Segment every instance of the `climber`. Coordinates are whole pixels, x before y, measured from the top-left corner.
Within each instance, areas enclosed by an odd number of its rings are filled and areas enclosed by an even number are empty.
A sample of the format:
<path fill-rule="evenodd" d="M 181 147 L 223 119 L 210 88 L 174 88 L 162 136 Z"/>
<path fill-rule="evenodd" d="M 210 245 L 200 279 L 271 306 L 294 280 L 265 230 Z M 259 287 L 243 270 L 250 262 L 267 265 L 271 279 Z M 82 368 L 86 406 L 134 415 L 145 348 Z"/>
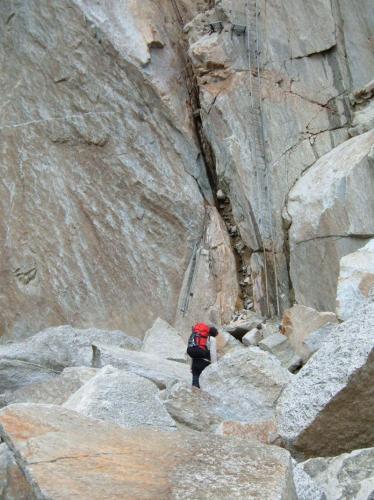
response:
<path fill-rule="evenodd" d="M 218 331 L 215 327 L 206 325 L 205 323 L 198 323 L 193 328 L 188 343 L 187 353 L 192 359 L 192 364 L 191 368 L 192 376 L 192 386 L 200 388 L 199 382 L 199 378 L 202 372 L 211 363 L 210 336 L 215 338 L 218 334 Z"/>

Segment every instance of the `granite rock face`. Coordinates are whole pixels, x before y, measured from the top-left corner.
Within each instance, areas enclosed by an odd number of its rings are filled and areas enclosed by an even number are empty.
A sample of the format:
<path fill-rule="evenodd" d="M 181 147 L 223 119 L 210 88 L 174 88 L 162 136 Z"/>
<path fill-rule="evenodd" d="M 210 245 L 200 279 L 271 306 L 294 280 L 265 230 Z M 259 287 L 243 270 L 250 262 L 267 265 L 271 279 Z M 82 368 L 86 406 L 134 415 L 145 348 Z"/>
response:
<path fill-rule="evenodd" d="M 353 316 L 330 333 L 320 349 L 313 356 L 285 389 L 277 403 L 278 430 L 287 447 L 296 453 L 306 457 L 331 456 L 372 445 L 374 438 L 374 389 L 371 381 L 374 375 L 374 302 L 369 302 L 356 311 Z"/>
<path fill-rule="evenodd" d="M 337 310 L 337 314 L 340 320 L 345 321 L 354 314 L 355 310 L 366 301 L 371 291 L 374 290 L 374 239 L 371 239 L 366 245 L 355 252 L 346 256 L 341 259 L 336 301 Z"/>
<path fill-rule="evenodd" d="M 159 396 L 159 391 L 156 385 L 148 380 L 132 373 L 106 366 L 95 376 L 69 397 L 63 406 L 87 416 L 115 423 L 127 428 L 142 426 L 147 426 L 161 430 L 175 430 L 176 425 L 163 406 Z"/>
<path fill-rule="evenodd" d="M 207 367 L 201 375 L 200 384 L 203 390 L 218 398 L 235 413 L 235 420 L 251 423 L 270 419 L 274 416 L 275 404 L 283 389 L 291 380 L 292 376 L 286 369 L 282 367 L 278 359 L 271 354 L 253 346 L 244 349 L 231 352 L 227 354 L 218 362 Z"/>
<path fill-rule="evenodd" d="M 0 7 L 2 42 L 0 50 L 2 99 L 0 122 L 0 135 L 3 181 L 0 188 L 1 233 L 0 263 L 3 270 L 0 293 L 0 335 L 4 338 L 22 338 L 49 326 L 67 323 L 80 327 L 95 326 L 108 329 L 125 329 L 129 334 L 141 337 L 161 313 L 169 322 L 173 321 L 186 270 L 196 241 L 202 237 L 204 222 L 204 198 L 211 200 L 210 188 L 191 122 L 187 89 L 180 77 L 184 67 L 180 46 L 180 34 L 171 5 L 160 0 L 143 2 L 141 8 L 135 1 L 91 2 L 84 0 L 65 0 L 61 2 L 4 0 Z M 144 331 L 140 330 L 138 319 L 141 314 Z M 212 303 L 217 299 L 214 294 L 206 299 Z"/>
<path fill-rule="evenodd" d="M 369 0 L 350 2 L 346 0 L 333 4 L 326 0 L 306 3 L 298 0 L 289 0 L 280 4 L 275 0 L 259 1 L 257 20 L 253 8 L 247 9 L 245 0 L 215 1 L 215 8 L 197 16 L 186 27 L 190 42 L 190 56 L 198 77 L 201 99 L 201 115 L 206 135 L 214 149 L 218 177 L 221 189 L 231 200 L 235 221 L 245 243 L 251 251 L 264 246 L 271 250 L 273 240 L 276 258 L 268 257 L 269 277 L 272 283 L 272 301 L 275 308 L 274 284 L 278 281 L 278 302 L 283 311 L 288 305 L 290 299 L 287 267 L 287 254 L 284 250 L 290 221 L 286 211 L 289 192 L 297 181 L 317 160 L 348 139 L 351 115 L 349 95 L 372 80 L 373 70 L 372 43 L 374 32 L 373 12 Z M 265 261 L 258 256 L 251 262 L 252 278 L 261 282 L 255 291 L 255 306 L 260 309 L 265 293 L 264 273 Z M 248 38 L 239 31 L 231 30 L 236 25 L 247 26 Z M 221 20 L 222 29 L 209 30 L 209 23 Z M 316 307 L 309 296 L 304 305 Z M 295 273 L 302 270 L 303 263 L 298 263 Z M 322 310 L 331 309 L 331 304 L 323 304 Z M 313 278 L 313 272 L 308 268 L 308 278 Z M 256 51 L 261 53 L 257 66 Z M 335 249 L 327 249 L 333 257 Z M 258 79 L 258 67 L 262 75 Z"/>
<path fill-rule="evenodd" d="M 1 434 L 16 453 L 25 474 L 38 498 L 58 498 L 62 500 L 74 498 L 100 500 L 104 498 L 168 498 L 178 500 L 185 498 L 261 498 L 265 500 L 283 499 L 297 500 L 292 477 L 292 462 L 288 451 L 279 448 L 235 439 L 197 433 L 162 432 L 144 429 L 124 429 L 116 425 L 88 418 L 58 406 L 25 404 L 8 406 L 0 414 L 0 424 Z"/>
<path fill-rule="evenodd" d="M 287 210 L 292 222 L 290 229 L 290 272 L 297 302 L 321 310 L 334 310 L 340 258 L 355 251 L 369 241 L 374 233 L 374 207 L 372 194 L 374 187 L 373 163 L 374 130 L 361 135 L 353 138 L 334 149 L 319 160 L 301 178 L 290 192 Z"/>

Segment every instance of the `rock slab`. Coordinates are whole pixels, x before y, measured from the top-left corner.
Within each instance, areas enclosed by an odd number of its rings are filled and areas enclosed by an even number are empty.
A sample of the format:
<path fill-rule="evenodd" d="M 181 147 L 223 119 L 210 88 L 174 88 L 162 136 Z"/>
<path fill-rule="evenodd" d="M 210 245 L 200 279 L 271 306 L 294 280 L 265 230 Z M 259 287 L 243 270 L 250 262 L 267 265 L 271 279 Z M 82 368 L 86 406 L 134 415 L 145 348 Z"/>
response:
<path fill-rule="evenodd" d="M 13 391 L 8 391 L 0 395 L 0 407 L 15 403 L 29 402 L 32 403 L 62 404 L 85 383 L 97 373 L 97 369 L 86 367 L 72 367 L 70 368 L 65 368 L 61 375 L 55 377 L 47 381 L 34 384 L 30 384 Z"/>
<path fill-rule="evenodd" d="M 374 442 L 374 387 L 372 382 L 374 378 L 374 302 L 370 301 L 359 309 L 351 319 L 338 326 L 331 332 L 320 350 L 315 353 L 284 391 L 280 398 L 277 407 L 278 425 L 279 433 L 289 448 L 304 457 L 330 456 L 369 446 Z"/>
<path fill-rule="evenodd" d="M 57 375 L 66 367 L 77 366 L 91 366 L 92 354 L 92 343 L 99 342 L 125 348 L 129 350 L 136 350 L 140 348 L 141 344 L 140 340 L 131 337 L 120 331 L 107 331 L 94 328 L 84 329 L 76 329 L 69 325 L 48 328 L 21 342 L 10 344 L 0 345 L 0 393 L 9 390 L 14 390 L 31 383 L 41 382 Z"/>
<path fill-rule="evenodd" d="M 88 418 L 67 409 L 51 405 L 18 404 L 3 409 L 0 413 L 0 430 L 2 436 L 16 453 L 17 459 L 34 491 L 37 499 L 66 500 L 73 498 L 97 500 L 116 498 L 127 500 L 138 498 L 182 500 L 186 498 L 207 499 L 260 498 L 266 500 L 282 499 L 297 500 L 292 477 L 292 464 L 290 455 L 286 450 L 257 443 L 246 443 L 241 440 L 197 433 L 162 432 L 142 429 L 124 429 L 116 425 Z"/>
<path fill-rule="evenodd" d="M 209 366 L 201 375 L 200 382 L 202 389 L 219 399 L 235 413 L 235 420 L 251 423 L 270 419 L 274 416 L 275 404 L 285 385 L 290 382 L 292 376 L 286 369 L 282 367 L 278 359 L 271 354 L 255 347 L 249 347 L 244 349 L 231 352 L 226 355 L 216 363 Z"/>
<path fill-rule="evenodd" d="M 148 426 L 163 430 L 172 430 L 176 428 L 175 423 L 165 409 L 159 397 L 159 391 L 156 385 L 143 377 L 107 366 L 99 371 L 99 373 L 80 388 L 65 402 L 63 406 L 87 416 L 115 423 L 124 427 L 130 428 L 140 426 Z"/>
<path fill-rule="evenodd" d="M 323 326 L 328 323 L 336 323 L 337 319 L 335 314 L 331 312 L 319 312 L 312 308 L 297 304 L 285 311 L 282 321 L 283 331 L 288 338 L 291 345 L 297 354 L 302 358 L 304 362 L 310 357 L 311 353 L 306 343 L 311 334 Z"/>
<path fill-rule="evenodd" d="M 142 346 L 141 351 L 174 361 L 186 362 L 187 358 L 186 351 L 186 343 L 178 331 L 165 321 L 158 317 L 151 329 L 148 330 L 145 335 Z"/>
<path fill-rule="evenodd" d="M 93 353 L 92 362 L 95 367 L 103 367 L 106 365 L 111 365 L 116 368 L 122 369 L 148 379 L 155 383 L 160 389 L 164 389 L 168 384 L 180 381 L 190 382 L 191 378 L 190 369 L 186 364 L 168 360 L 143 352 L 135 352 L 124 349 L 98 344 L 93 346 Z"/>

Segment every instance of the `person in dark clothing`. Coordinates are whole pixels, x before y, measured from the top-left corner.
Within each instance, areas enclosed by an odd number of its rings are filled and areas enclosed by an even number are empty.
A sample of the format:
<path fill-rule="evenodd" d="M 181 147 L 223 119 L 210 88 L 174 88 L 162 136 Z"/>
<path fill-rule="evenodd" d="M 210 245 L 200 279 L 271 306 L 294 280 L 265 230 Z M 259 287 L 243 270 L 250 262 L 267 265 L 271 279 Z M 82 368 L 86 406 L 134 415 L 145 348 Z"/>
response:
<path fill-rule="evenodd" d="M 187 352 L 192 359 L 192 364 L 191 368 L 192 374 L 192 386 L 200 388 L 199 381 L 200 376 L 203 370 L 211 363 L 211 359 L 209 347 L 209 337 L 215 337 L 218 335 L 218 331 L 214 326 L 210 327 L 202 322 L 194 326 L 189 340 Z"/>

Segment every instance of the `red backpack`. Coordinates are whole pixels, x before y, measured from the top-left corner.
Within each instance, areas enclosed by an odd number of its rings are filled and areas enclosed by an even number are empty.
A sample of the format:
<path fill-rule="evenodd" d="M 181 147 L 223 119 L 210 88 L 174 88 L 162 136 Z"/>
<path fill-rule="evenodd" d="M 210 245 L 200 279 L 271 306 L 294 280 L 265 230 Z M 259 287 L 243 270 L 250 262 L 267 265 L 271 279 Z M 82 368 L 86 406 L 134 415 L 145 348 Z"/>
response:
<path fill-rule="evenodd" d="M 192 332 L 189 338 L 188 344 L 187 353 L 191 358 L 196 357 L 197 353 L 202 349 L 207 351 L 207 343 L 210 331 L 210 327 L 204 323 L 198 323 L 193 327 Z"/>

